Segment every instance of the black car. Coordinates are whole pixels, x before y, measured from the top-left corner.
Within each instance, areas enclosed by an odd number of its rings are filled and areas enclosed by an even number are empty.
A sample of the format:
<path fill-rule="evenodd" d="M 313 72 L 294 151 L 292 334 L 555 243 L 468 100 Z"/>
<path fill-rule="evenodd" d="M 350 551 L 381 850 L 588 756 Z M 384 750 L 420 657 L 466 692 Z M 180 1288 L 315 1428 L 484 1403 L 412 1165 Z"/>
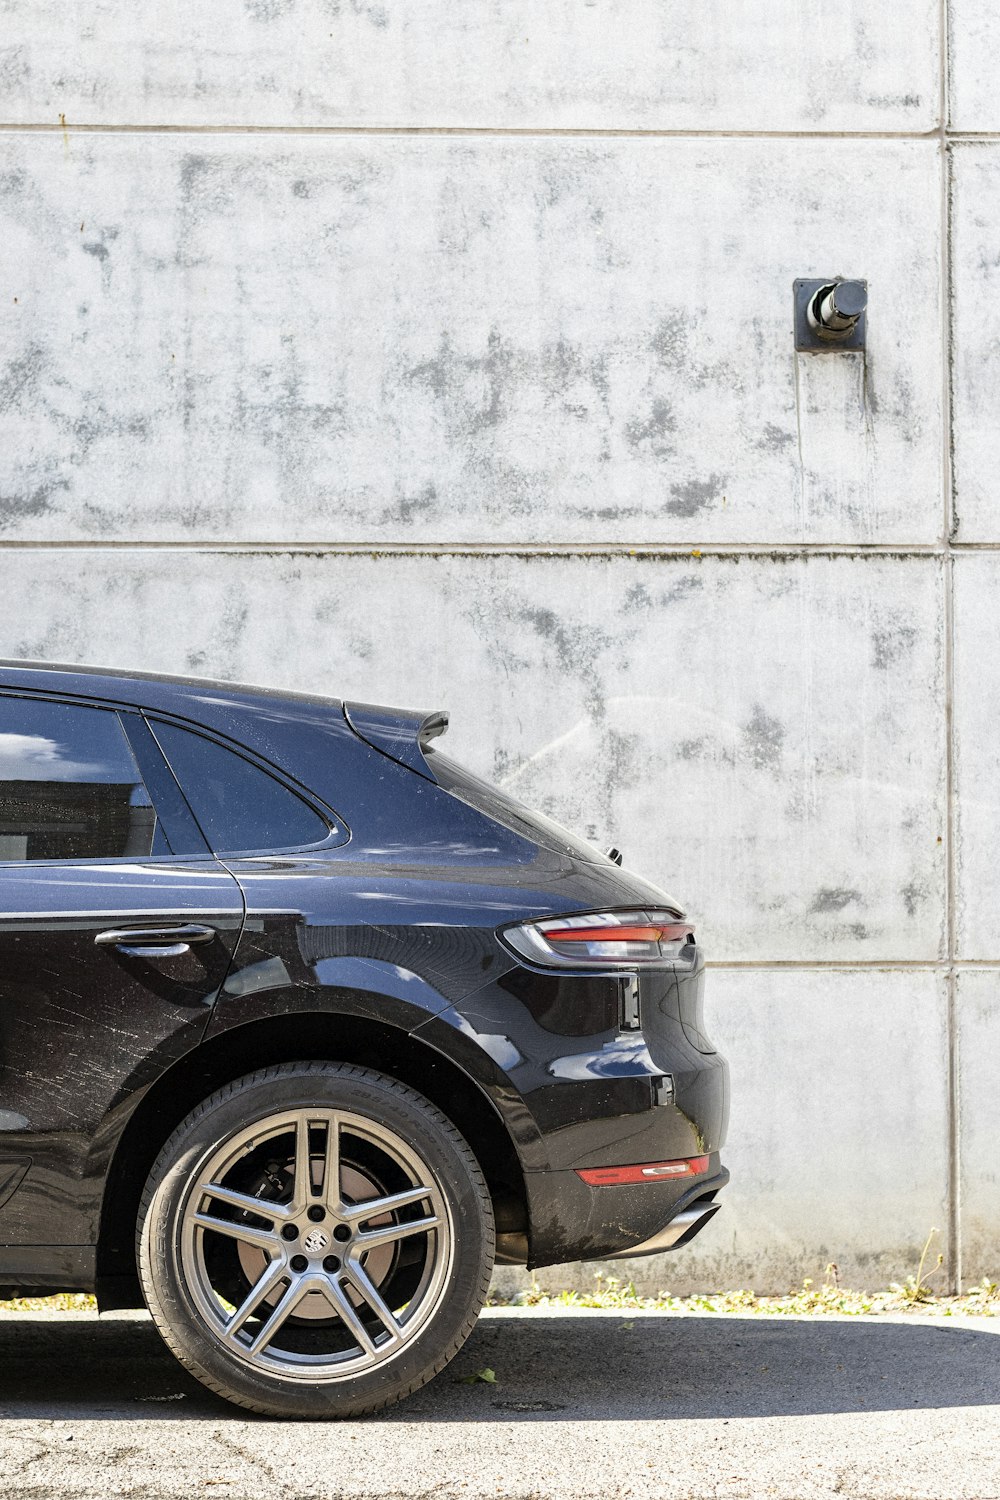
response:
<path fill-rule="evenodd" d="M 642 1255 L 685 1244 L 719 1208 L 728 1070 L 702 1028 L 703 960 L 689 923 L 671 898 L 439 752 L 447 717 L 195 680 L 8 661 L 0 674 L 0 1295 L 93 1289 L 102 1309 L 147 1305 L 171 1350 L 208 1387 L 248 1409 L 283 1416 L 345 1416 L 382 1409 L 431 1379 L 463 1345 L 485 1300 L 495 1261 L 539 1267 L 568 1260 Z"/>

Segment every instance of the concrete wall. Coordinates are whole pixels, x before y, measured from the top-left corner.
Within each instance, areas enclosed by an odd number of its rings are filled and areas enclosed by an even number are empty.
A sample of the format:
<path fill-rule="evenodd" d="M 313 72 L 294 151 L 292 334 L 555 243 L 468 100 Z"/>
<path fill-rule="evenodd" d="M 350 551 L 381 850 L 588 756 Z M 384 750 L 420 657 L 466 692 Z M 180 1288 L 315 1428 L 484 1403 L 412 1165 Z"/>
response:
<path fill-rule="evenodd" d="M 7 0 L 0 44 L 0 653 L 221 675 L 452 709 L 451 750 L 684 897 L 712 956 L 710 1017 L 733 1068 L 732 1184 L 724 1214 L 687 1253 L 630 1270 L 676 1288 L 729 1282 L 777 1290 L 836 1261 L 843 1280 L 876 1286 L 911 1270 L 932 1226 L 953 1278 L 1000 1277 L 1000 876 L 998 872 L 1000 515 L 995 499 L 1000 322 L 1000 24 L 988 0 L 839 0 L 706 8 L 699 0 L 471 0 L 391 6 L 378 0 L 182 0 L 153 14 L 124 0 Z M 793 354 L 792 278 L 840 273 L 868 278 L 872 311 L 867 356 Z"/>

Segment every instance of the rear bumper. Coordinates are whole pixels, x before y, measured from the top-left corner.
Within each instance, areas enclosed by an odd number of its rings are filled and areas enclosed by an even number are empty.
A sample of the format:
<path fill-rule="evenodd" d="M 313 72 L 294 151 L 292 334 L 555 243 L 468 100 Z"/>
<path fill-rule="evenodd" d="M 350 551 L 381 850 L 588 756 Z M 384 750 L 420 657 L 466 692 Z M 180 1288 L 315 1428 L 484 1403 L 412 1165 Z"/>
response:
<path fill-rule="evenodd" d="M 499 1237 L 498 1260 L 538 1267 L 575 1260 L 629 1258 L 677 1248 L 691 1240 L 714 1216 L 721 1205 L 715 1199 L 730 1179 L 716 1152 L 709 1159 L 709 1171 L 695 1180 L 649 1182 L 635 1185 L 589 1187 L 574 1171 L 539 1172 L 526 1174 L 530 1230 L 526 1241 Z"/>

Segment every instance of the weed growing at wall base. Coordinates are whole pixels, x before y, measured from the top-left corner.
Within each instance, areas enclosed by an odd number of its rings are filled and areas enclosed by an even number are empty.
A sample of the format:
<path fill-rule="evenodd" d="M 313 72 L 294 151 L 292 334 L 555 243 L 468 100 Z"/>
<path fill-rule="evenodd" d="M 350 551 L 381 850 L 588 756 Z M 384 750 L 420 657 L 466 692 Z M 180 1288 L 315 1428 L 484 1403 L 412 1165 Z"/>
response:
<path fill-rule="evenodd" d="M 653 1295 L 643 1295 L 630 1283 L 597 1274 L 593 1290 L 584 1292 L 543 1287 L 534 1279 L 530 1287 L 509 1297 L 494 1292 L 487 1305 L 527 1307 L 661 1312 L 666 1314 L 771 1315 L 869 1315 L 910 1311 L 939 1316 L 1000 1316 L 1000 1284 L 985 1279 L 960 1296 L 935 1295 L 924 1284 L 919 1297 L 913 1292 L 914 1277 L 892 1284 L 887 1290 L 870 1293 L 842 1288 L 835 1279 L 825 1280 L 818 1287 L 807 1277 L 799 1289 L 782 1296 L 759 1296 L 751 1289 L 723 1290 L 678 1297 L 665 1290 Z M 83 1294 L 65 1294 L 47 1298 L 29 1297 L 0 1301 L 0 1314 L 61 1311 L 96 1312 L 96 1298 Z"/>
<path fill-rule="evenodd" d="M 530 1287 L 508 1297 L 492 1292 L 487 1305 L 585 1310 L 633 1310 L 671 1314 L 770 1315 L 867 1315 L 913 1311 L 942 1316 L 1000 1316 L 1000 1283 L 985 1279 L 960 1296 L 937 1294 L 928 1283 L 943 1267 L 943 1256 L 939 1252 L 933 1269 L 924 1276 L 929 1247 L 939 1230 L 932 1228 L 922 1249 L 916 1272 L 885 1290 L 870 1293 L 851 1290 L 840 1286 L 837 1264 L 828 1263 L 820 1287 L 807 1277 L 799 1289 L 782 1296 L 759 1296 L 750 1288 L 677 1297 L 665 1290 L 649 1296 L 638 1292 L 633 1283 L 595 1273 L 593 1291 L 544 1289 L 533 1274 Z M 0 1302 L 0 1314 L 41 1311 L 96 1311 L 96 1298 L 85 1294 L 62 1294 L 50 1297 L 25 1297 Z M 466 1379 L 492 1379 L 491 1370 Z"/>
<path fill-rule="evenodd" d="M 632 1283 L 597 1274 L 593 1291 L 546 1290 L 534 1278 L 531 1287 L 508 1298 L 491 1296 L 489 1304 L 547 1308 L 629 1310 L 680 1315 L 855 1315 L 896 1314 L 910 1311 L 940 1316 L 1000 1316 L 1000 1284 L 985 1279 L 961 1296 L 936 1295 L 912 1276 L 904 1284 L 894 1283 L 885 1291 L 861 1292 L 841 1287 L 836 1281 L 836 1268 L 828 1265 L 825 1279 L 819 1287 L 808 1277 L 797 1290 L 782 1296 L 759 1296 L 750 1288 L 677 1297 L 666 1290 L 650 1296 L 639 1293 Z"/>
<path fill-rule="evenodd" d="M 96 1297 L 81 1293 L 65 1293 L 46 1297 L 21 1297 L 0 1302 L 0 1312 L 12 1312 L 17 1313 L 41 1311 L 97 1311 Z"/>

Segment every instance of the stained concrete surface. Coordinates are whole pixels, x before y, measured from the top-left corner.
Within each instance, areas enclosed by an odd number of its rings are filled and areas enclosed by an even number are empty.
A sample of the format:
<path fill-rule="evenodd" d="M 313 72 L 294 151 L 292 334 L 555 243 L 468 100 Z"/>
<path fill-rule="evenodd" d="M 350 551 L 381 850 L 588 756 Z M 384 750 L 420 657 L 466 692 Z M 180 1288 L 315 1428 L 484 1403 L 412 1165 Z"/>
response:
<path fill-rule="evenodd" d="M 1000 13 L 991 0 L 949 0 L 948 9 L 950 65 L 949 69 L 950 125 L 954 131 L 996 131 L 1000 126 L 1000 104 L 996 84 L 996 61 L 1000 47 Z"/>
<path fill-rule="evenodd" d="M 1000 368 L 1000 315 L 997 292 L 1000 281 L 1000 185 L 1000 142 L 982 140 L 957 142 L 951 146 L 953 305 L 952 383 L 953 387 L 956 538 L 963 542 L 997 542 L 1000 538 L 1000 519 L 995 482 L 997 414 L 996 394 Z M 996 100 L 996 60 L 1000 46 L 1000 13 L 990 6 L 990 28 L 996 38 L 992 51 L 984 54 L 990 70 L 991 96 Z"/>
<path fill-rule="evenodd" d="M 202 1494 L 274 1500 L 502 1497 L 506 1500 L 606 1500 L 613 1496 L 674 1500 L 833 1500 L 991 1500 L 1000 1494 L 1000 1327 L 991 1319 L 780 1319 L 525 1310 L 488 1311 L 455 1363 L 409 1402 L 378 1418 L 339 1424 L 279 1423 L 241 1413 L 207 1394 L 175 1364 L 145 1315 L 0 1315 L 0 1496 L 30 1500 L 185 1499 Z M 484 1367 L 495 1370 L 496 1384 L 463 1381 Z"/>
<path fill-rule="evenodd" d="M 1000 558 L 992 550 L 962 555 L 954 563 L 955 646 L 954 655 L 954 744 L 956 881 L 955 890 L 955 939 L 958 955 L 964 960 L 987 962 L 1000 958 L 1000 867 L 996 859 L 998 827 L 1000 823 L 1000 741 L 997 734 L 997 696 L 1000 691 L 1000 655 L 997 651 L 997 602 L 1000 597 Z"/>
<path fill-rule="evenodd" d="M 1000 1259 L 996 1226 L 1000 1218 L 1000 1165 L 997 1154 L 997 1142 L 1000 1137 L 1000 1090 L 997 1085 L 997 1059 L 1000 1054 L 1000 969 L 985 967 L 961 971 L 957 985 L 957 1040 L 961 1081 L 959 1130 L 961 1211 L 963 1243 L 963 1269 L 970 1284 L 984 1277 L 996 1280 Z"/>
<path fill-rule="evenodd" d="M 819 1284 L 829 1263 L 837 1265 L 842 1286 L 884 1287 L 915 1271 L 918 1248 L 936 1228 L 929 1264 L 949 1249 L 947 1183 L 947 987 L 936 972 L 757 968 L 709 972 L 706 1009 L 711 1031 L 732 1066 L 730 1132 L 724 1158 L 733 1176 L 719 1213 L 686 1250 L 602 1267 L 606 1274 L 629 1277 L 652 1292 L 665 1287 L 677 1292 L 721 1287 L 793 1289 L 807 1276 Z M 982 1052 L 972 1045 L 963 1065 L 979 1083 L 969 1112 L 980 1110 L 981 1125 L 967 1159 L 970 1186 L 996 1173 L 986 1140 L 996 1141 L 998 1107 L 990 1101 L 987 1079 L 994 1074 L 998 1040 L 993 1029 L 980 1032 Z M 976 1196 L 979 1256 L 966 1274 L 997 1274 L 997 1245 L 988 1230 L 998 1209 L 995 1186 Z M 788 1069 L 781 1060 L 803 1058 L 802 1067 Z M 577 1272 L 577 1283 L 587 1285 L 587 1266 Z M 559 1275 L 540 1272 L 543 1282 L 554 1284 Z"/>
<path fill-rule="evenodd" d="M 937 0 L 854 0 L 840 14 L 818 0 L 773 0 L 766 6 L 706 6 L 699 0 L 547 0 L 460 0 L 452 5 L 415 0 L 401 6 L 374 0 L 221 0 L 210 7 L 184 0 L 148 12 L 124 0 L 95 0 L 83 8 L 45 0 L 6 0 L 0 62 L 4 121 L 166 125 L 361 126 L 618 129 L 930 130 L 938 118 L 940 45 Z"/>
<path fill-rule="evenodd" d="M 938 149 L 932 140 L 788 140 L 144 134 L 58 135 L 0 132 L 0 285 L 8 295 L 0 379 L 0 539 L 26 541 L 502 542 L 523 545 L 592 541 L 932 543 L 941 522 L 940 238 Z M 867 357 L 795 355 L 791 333 L 792 279 L 822 273 L 865 275 L 874 306 Z M 852 203 L 852 212 L 830 215 L 830 200 Z"/>

